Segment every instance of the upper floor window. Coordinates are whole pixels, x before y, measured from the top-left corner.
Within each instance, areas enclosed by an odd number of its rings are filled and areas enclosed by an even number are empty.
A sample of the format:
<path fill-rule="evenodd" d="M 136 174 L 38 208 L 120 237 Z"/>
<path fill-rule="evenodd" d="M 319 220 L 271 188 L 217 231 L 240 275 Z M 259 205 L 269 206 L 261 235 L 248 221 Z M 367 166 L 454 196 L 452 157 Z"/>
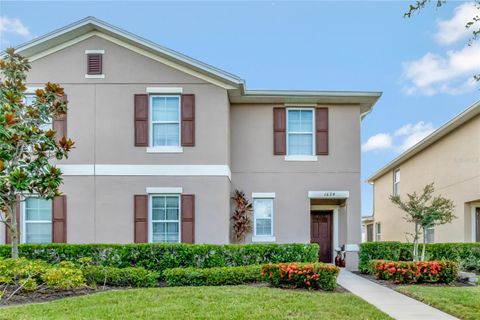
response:
<path fill-rule="evenodd" d="M 27 197 L 23 206 L 24 210 L 23 211 L 23 243 L 52 243 L 52 204 L 51 200 L 48 200 L 32 196 L 33 197 Z"/>
<path fill-rule="evenodd" d="M 151 242 L 180 242 L 180 195 L 170 195 L 151 195 L 150 200 L 150 209 L 151 225 L 149 228 L 151 231 Z"/>
<path fill-rule="evenodd" d="M 180 96 L 164 96 L 152 95 L 150 98 L 151 113 L 150 129 L 151 139 L 150 139 L 152 147 L 176 147 L 180 146 Z"/>
<path fill-rule="evenodd" d="M 393 175 L 393 194 L 394 196 L 398 196 L 400 193 L 400 169 L 398 168 L 394 170 Z"/>
<path fill-rule="evenodd" d="M 315 154 L 314 145 L 314 109 L 310 108 L 293 108 L 291 109 L 287 109 L 287 155 L 306 155 L 311 156 Z"/>
<path fill-rule="evenodd" d="M 36 96 L 35 94 L 27 93 L 24 98 L 24 104 L 28 105 L 32 105 L 34 102 L 36 98 Z M 39 126 L 40 129 L 44 131 L 49 131 L 47 130 L 53 129 L 52 120 L 50 119 L 48 120 L 50 121 Z"/>

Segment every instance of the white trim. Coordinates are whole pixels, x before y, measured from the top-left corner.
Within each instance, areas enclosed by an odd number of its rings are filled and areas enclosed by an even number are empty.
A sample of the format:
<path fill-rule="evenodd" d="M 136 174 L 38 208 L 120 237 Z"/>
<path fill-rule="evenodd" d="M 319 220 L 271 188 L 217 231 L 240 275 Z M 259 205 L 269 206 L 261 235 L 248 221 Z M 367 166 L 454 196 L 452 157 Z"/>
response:
<path fill-rule="evenodd" d="M 181 87 L 147 87 L 146 90 L 147 93 L 166 94 L 182 94 L 183 92 L 183 88 Z"/>
<path fill-rule="evenodd" d="M 183 147 L 179 146 L 156 146 L 154 147 L 147 147 L 146 150 L 147 153 L 183 153 Z"/>
<path fill-rule="evenodd" d="M 339 229 L 338 231 L 339 225 L 339 217 L 338 219 L 339 211 L 339 205 L 311 205 L 310 208 L 310 212 L 313 210 L 332 210 L 333 212 L 333 223 L 332 230 L 333 228 L 332 243 L 332 262 L 334 261 L 335 257 L 335 249 L 339 247 Z"/>
<path fill-rule="evenodd" d="M 308 198 L 313 199 L 345 199 L 349 198 L 349 191 L 308 191 Z"/>
<path fill-rule="evenodd" d="M 294 108 L 299 107 L 305 109 L 311 108 L 315 108 L 319 105 L 318 104 L 312 103 L 286 103 L 283 105 L 287 108 L 291 108 L 290 107 Z"/>
<path fill-rule="evenodd" d="M 274 192 L 271 192 L 267 193 L 252 193 L 252 198 L 273 198 L 271 199 L 275 198 L 275 194 Z"/>
<path fill-rule="evenodd" d="M 183 188 L 181 187 L 147 187 L 146 189 L 146 193 L 151 194 L 182 194 L 183 192 Z"/>
<path fill-rule="evenodd" d="M 104 79 L 105 77 L 105 75 L 103 74 L 97 75 L 85 74 L 85 78 L 88 79 Z"/>
<path fill-rule="evenodd" d="M 286 152 L 285 161 L 317 161 L 317 157 L 315 156 L 316 152 L 316 140 L 315 127 L 316 111 L 314 107 L 298 107 L 292 106 L 294 107 L 286 107 Z M 292 110 L 299 111 L 312 111 L 312 133 L 311 131 L 312 139 L 312 151 L 311 155 L 290 155 L 289 152 L 289 123 L 289 111 L 294 111 Z M 306 134 L 308 133 L 303 133 Z"/>
<path fill-rule="evenodd" d="M 475 203 L 470 203 L 471 211 L 471 240 L 472 242 L 476 242 L 476 208 L 480 208 L 480 202 L 473 202 Z"/>
<path fill-rule="evenodd" d="M 314 161 L 318 161 L 318 157 L 314 155 L 286 155 L 284 158 L 285 161 L 297 161 L 306 162 L 310 161 L 310 162 Z"/>
<path fill-rule="evenodd" d="M 85 54 L 105 54 L 105 50 L 85 50 Z"/>
<path fill-rule="evenodd" d="M 257 243 L 272 243 L 276 242 L 276 237 L 274 236 L 253 236 L 252 238 L 252 242 Z"/>
<path fill-rule="evenodd" d="M 153 225 L 152 214 L 152 196 L 158 195 L 162 195 L 160 194 L 149 194 L 148 197 L 148 243 L 153 243 L 152 240 L 153 236 L 152 235 L 153 228 L 152 223 Z M 179 227 L 178 234 L 178 242 L 175 243 L 181 243 L 181 238 L 182 240 L 181 233 L 181 213 L 182 215 L 181 201 L 180 194 L 177 194 L 178 200 L 178 211 L 179 209 L 178 222 Z M 166 194 L 166 196 L 172 196 L 172 194 Z"/>
<path fill-rule="evenodd" d="M 64 176 L 94 176 L 95 174 L 95 165 L 91 164 L 63 164 L 61 165 L 57 165 L 57 168 L 59 168 Z"/>

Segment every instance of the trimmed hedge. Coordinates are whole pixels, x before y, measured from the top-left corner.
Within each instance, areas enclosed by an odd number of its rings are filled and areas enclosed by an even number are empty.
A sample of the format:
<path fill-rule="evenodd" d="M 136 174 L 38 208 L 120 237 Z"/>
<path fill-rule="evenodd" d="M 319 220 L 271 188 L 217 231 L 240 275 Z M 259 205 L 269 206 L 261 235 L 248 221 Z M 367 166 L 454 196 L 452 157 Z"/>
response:
<path fill-rule="evenodd" d="M 296 263 L 280 263 L 278 264 L 270 264 L 262 266 L 262 275 L 266 281 L 277 287 L 297 288 L 320 289 L 330 291 L 334 290 L 336 287 L 336 279 L 339 273 L 339 268 L 335 266 L 322 263 L 312 263 L 308 264 Z"/>
<path fill-rule="evenodd" d="M 261 280 L 261 265 L 248 265 L 250 266 L 227 267 L 205 268 L 178 268 L 168 269 L 164 271 L 164 277 L 168 286 L 211 286 L 232 285 L 236 285 L 256 282 Z"/>
<path fill-rule="evenodd" d="M 318 261 L 318 244 L 253 244 L 237 245 L 233 244 L 225 245 L 187 244 L 176 243 L 178 244 L 39 244 L 23 244 L 19 246 L 19 256 L 31 259 L 40 259 L 52 264 L 62 261 L 71 261 L 76 262 L 83 258 L 91 258 L 91 262 L 95 265 L 108 266 L 121 268 L 132 267 L 142 267 L 162 274 L 164 270 L 171 268 L 188 267 L 210 268 L 215 267 L 237 266 L 294 261 L 303 262 L 311 262 Z M 10 245 L 0 245 L 0 257 L 10 257 Z"/>
<path fill-rule="evenodd" d="M 436 243 L 432 244 L 427 244 L 426 251 L 426 260 L 448 260 L 456 262 L 460 270 L 467 270 L 480 271 L 480 243 Z M 408 261 L 413 260 L 412 254 L 413 250 L 413 243 L 407 243 L 395 242 L 370 242 L 361 244 L 359 254 L 359 270 L 363 273 L 369 273 L 369 260 Z M 422 244 L 418 247 L 421 251 Z"/>
<path fill-rule="evenodd" d="M 80 268 L 86 281 L 90 285 L 105 285 L 123 287 L 155 287 L 158 283 L 159 274 L 153 271 L 147 270 L 141 267 L 133 267 L 121 268 L 98 266 L 88 265 L 90 266 L 83 266 Z"/>
<path fill-rule="evenodd" d="M 451 261 L 396 261 L 372 260 L 370 263 L 370 272 L 378 278 L 376 279 L 391 280 L 397 283 L 450 283 L 456 278 L 458 271 L 456 263 Z"/>

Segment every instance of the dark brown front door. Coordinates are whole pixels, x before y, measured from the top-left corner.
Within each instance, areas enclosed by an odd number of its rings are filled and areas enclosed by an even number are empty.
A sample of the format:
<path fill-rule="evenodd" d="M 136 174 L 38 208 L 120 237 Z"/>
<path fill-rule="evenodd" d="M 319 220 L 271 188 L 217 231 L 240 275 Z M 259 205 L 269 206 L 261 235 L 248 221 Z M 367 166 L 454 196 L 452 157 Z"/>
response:
<path fill-rule="evenodd" d="M 476 242 L 480 242 L 480 207 L 477 207 L 476 210 Z"/>
<path fill-rule="evenodd" d="M 311 243 L 318 243 L 320 247 L 319 254 L 319 260 L 323 262 L 332 262 L 332 223 L 333 211 L 311 211 Z"/>

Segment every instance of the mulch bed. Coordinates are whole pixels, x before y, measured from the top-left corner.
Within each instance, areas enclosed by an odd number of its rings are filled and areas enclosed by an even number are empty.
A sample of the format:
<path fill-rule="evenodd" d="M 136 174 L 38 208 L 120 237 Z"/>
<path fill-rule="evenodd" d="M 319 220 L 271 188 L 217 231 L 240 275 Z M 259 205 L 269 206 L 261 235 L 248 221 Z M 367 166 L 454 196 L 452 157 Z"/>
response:
<path fill-rule="evenodd" d="M 5 291 L 3 296 L 0 300 L 0 307 L 4 306 L 21 304 L 34 303 L 38 303 L 50 301 L 69 297 L 78 296 L 94 293 L 106 291 L 119 288 L 111 287 L 97 286 L 99 287 L 89 287 L 67 290 L 40 289 L 33 292 L 24 292 L 20 291 L 9 297 L 15 291 L 15 287 L 8 288 Z M 1 287 L 1 291 L 5 290 Z"/>
<path fill-rule="evenodd" d="M 358 271 L 354 271 L 353 273 L 371 281 L 381 285 L 389 288 L 395 290 L 399 287 L 408 285 L 410 284 L 397 284 L 392 281 L 378 279 L 374 276 L 369 274 L 364 274 Z M 455 281 L 450 284 L 436 283 L 415 283 L 414 285 L 434 287 L 471 287 L 472 285 L 466 282 L 456 281 Z"/>

